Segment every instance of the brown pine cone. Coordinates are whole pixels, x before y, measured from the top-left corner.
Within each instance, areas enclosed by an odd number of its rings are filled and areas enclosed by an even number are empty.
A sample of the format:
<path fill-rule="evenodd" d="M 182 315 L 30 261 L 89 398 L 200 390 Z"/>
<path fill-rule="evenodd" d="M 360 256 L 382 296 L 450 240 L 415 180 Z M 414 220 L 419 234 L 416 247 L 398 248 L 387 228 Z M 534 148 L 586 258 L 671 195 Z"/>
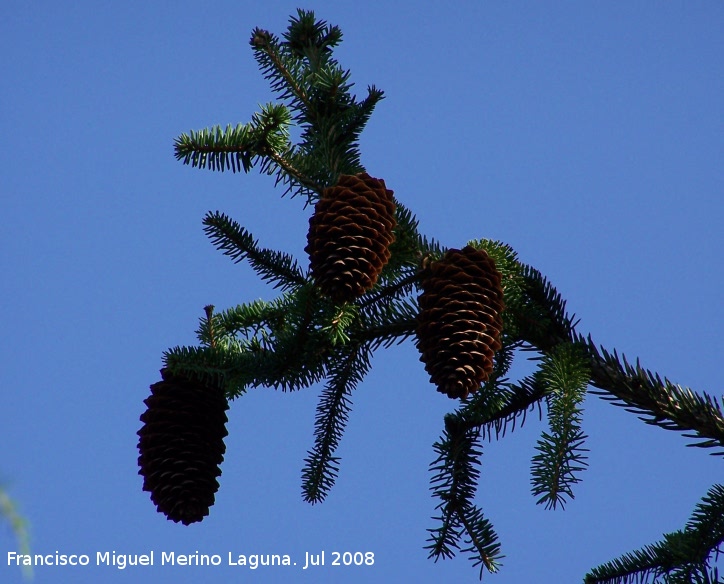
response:
<path fill-rule="evenodd" d="M 439 391 L 453 398 L 464 398 L 477 390 L 482 382 L 486 381 L 493 368 L 494 353 L 501 347 L 500 338 L 502 323 L 501 314 L 504 304 L 501 276 L 492 260 L 485 251 L 467 246 L 461 250 L 450 248 L 439 261 L 431 263 L 421 283 L 422 292 L 418 299 L 420 309 L 417 325 L 417 346 L 426 370 Z"/>
<path fill-rule="evenodd" d="M 309 221 L 308 243 L 305 249 L 309 256 L 312 274 L 323 293 L 338 303 L 352 301 L 373 287 L 390 256 L 389 248 L 395 238 L 393 232 L 396 223 L 393 191 L 387 189 L 383 180 L 374 178 L 365 173 L 354 175 L 341 175 L 337 184 L 324 190 Z"/>
<path fill-rule="evenodd" d="M 178 376 L 172 376 L 162 369 L 163 380 L 151 385 L 151 394 L 144 402 L 148 408 L 139 418 L 145 424 L 137 433 L 139 437 L 139 474 L 144 477 L 143 490 L 151 492 L 151 500 L 169 520 L 187 525 L 200 521 L 209 514 L 209 507 L 213 505 L 219 485 L 216 479 L 221 473 L 220 466 L 225 452 L 224 438 L 228 433 L 226 429 L 228 403 L 222 388 L 205 386 Z"/>

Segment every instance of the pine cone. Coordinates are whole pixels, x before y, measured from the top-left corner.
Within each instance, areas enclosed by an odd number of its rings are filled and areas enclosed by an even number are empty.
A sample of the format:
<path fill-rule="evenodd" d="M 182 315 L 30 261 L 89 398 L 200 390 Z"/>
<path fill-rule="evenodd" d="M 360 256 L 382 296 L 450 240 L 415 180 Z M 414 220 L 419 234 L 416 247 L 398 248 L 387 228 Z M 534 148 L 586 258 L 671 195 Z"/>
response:
<path fill-rule="evenodd" d="M 390 246 L 395 239 L 393 231 L 396 224 L 393 191 L 387 189 L 383 180 L 374 178 L 365 173 L 354 175 L 341 175 L 336 186 L 325 188 L 309 222 L 308 243 L 305 249 L 309 256 L 312 274 L 323 293 L 338 303 L 350 301 L 363 294 L 374 286 L 384 266 L 390 258 Z"/>
<path fill-rule="evenodd" d="M 216 479 L 221 473 L 220 466 L 225 452 L 224 438 L 228 433 L 226 429 L 228 403 L 222 388 L 205 386 L 181 377 L 171 375 L 165 370 L 161 370 L 163 381 L 151 385 L 151 394 L 144 402 L 148 408 L 139 418 L 145 424 L 139 431 L 139 474 L 144 477 L 143 490 L 151 492 L 151 500 L 169 520 L 187 525 L 201 520 L 209 514 L 209 507 L 213 505 L 219 485 Z"/>
<path fill-rule="evenodd" d="M 417 346 L 421 354 L 420 358 L 437 389 L 451 398 L 463 398 L 476 391 L 482 382 L 486 381 L 493 368 L 494 352 L 501 348 L 500 337 L 502 326 L 501 313 L 504 307 L 503 292 L 501 285 L 501 276 L 487 252 L 468 246 L 461 250 L 451 249 L 438 261 L 431 264 L 421 283 L 422 291 L 418 299 L 420 309 L 417 326 Z"/>

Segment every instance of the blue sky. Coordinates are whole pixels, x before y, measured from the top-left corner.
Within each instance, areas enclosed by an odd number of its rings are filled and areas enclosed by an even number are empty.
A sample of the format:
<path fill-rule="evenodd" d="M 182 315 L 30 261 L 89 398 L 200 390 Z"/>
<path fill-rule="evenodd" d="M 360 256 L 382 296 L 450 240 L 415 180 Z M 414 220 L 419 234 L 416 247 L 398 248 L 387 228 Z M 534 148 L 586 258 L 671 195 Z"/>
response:
<path fill-rule="evenodd" d="M 428 468 L 444 414 L 455 405 L 430 385 L 412 342 L 376 354 L 372 371 L 355 393 L 353 414 L 339 452 L 343 458 L 340 476 L 326 503 L 311 507 L 300 497 L 300 471 L 312 434 L 318 387 L 287 395 L 260 388 L 230 405 L 227 448 L 216 504 L 204 522 L 184 528 L 156 513 L 137 473 L 136 433 L 149 384 L 158 380 L 162 352 L 170 346 L 195 343 L 194 331 L 207 303 L 222 308 L 275 294 L 244 265 L 234 265 L 214 249 L 200 228 L 206 210 L 220 210 L 234 217 L 265 244 L 302 259 L 309 211 L 299 199 L 282 199 L 269 177 L 213 173 L 183 166 L 173 158 L 172 139 L 187 130 L 248 121 L 258 105 L 273 99 L 247 45 L 255 25 L 281 34 L 296 2 L 10 2 L 0 7 L 0 51 L 3 61 L 0 97 L 0 218 L 0 288 L 4 333 L 0 341 L 1 437 L 0 480 L 31 522 L 33 552 L 74 554 L 166 552 L 220 554 L 278 553 L 303 563 L 304 552 L 375 552 L 374 567 L 277 568 L 207 567 L 37 568 L 34 582 L 265 582 L 478 581 L 466 557 L 433 564 L 422 550 L 433 512 Z M 422 231 L 453 248 L 480 237 L 503 240 L 551 279 L 580 320 L 579 330 L 678 383 L 720 396 L 722 253 L 724 6 L 721 2 L 653 3 L 495 2 L 422 3 L 404 2 L 320 2 L 303 5 L 343 29 L 344 41 L 336 56 L 352 73 L 359 94 L 371 83 L 387 92 L 362 138 L 363 161 L 419 218 Z M 655 541 L 684 524 L 701 496 L 722 477 L 720 458 L 689 447 L 680 435 L 644 425 L 632 415 L 593 396 L 584 403 L 590 465 L 565 511 L 545 511 L 530 494 L 529 463 L 543 423 L 532 415 L 521 429 L 485 447 L 478 501 L 503 541 L 504 567 L 490 582 L 577 582 L 593 566 Z M 3 561 L 16 544 L 8 527 L 0 528 L 0 582 L 22 582 L 20 571 Z"/>

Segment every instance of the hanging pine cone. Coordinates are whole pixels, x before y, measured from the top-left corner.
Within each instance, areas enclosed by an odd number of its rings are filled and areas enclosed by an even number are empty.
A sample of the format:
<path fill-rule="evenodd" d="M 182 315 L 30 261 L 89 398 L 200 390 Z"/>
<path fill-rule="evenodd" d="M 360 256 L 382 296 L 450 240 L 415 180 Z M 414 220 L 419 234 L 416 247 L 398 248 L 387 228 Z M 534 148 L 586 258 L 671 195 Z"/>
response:
<path fill-rule="evenodd" d="M 337 185 L 325 189 L 309 222 L 308 243 L 305 249 L 309 256 L 312 274 L 323 293 L 338 303 L 350 301 L 363 294 L 374 286 L 384 266 L 390 258 L 390 246 L 395 239 L 393 231 L 396 224 L 393 191 L 387 189 L 383 180 L 374 178 L 365 173 L 354 175 L 341 175 Z"/>
<path fill-rule="evenodd" d="M 219 466 L 223 460 L 225 449 L 224 438 L 228 433 L 225 427 L 227 420 L 226 411 L 229 407 L 222 388 L 205 386 L 177 376 L 172 376 L 162 369 L 162 381 L 151 385 L 151 394 L 144 402 L 148 409 L 139 417 L 144 424 L 137 433 L 140 437 L 138 445 L 140 473 L 144 478 L 143 490 L 151 492 L 151 500 L 168 519 L 188 525 L 201 520 L 209 514 L 209 507 L 213 505 L 219 485 L 216 479 L 221 473 Z"/>
<path fill-rule="evenodd" d="M 487 380 L 493 368 L 494 352 L 501 348 L 500 337 L 502 326 L 501 313 L 504 307 L 503 292 L 501 285 L 501 276 L 487 252 L 468 246 L 461 250 L 449 249 L 441 260 L 432 263 L 421 283 L 422 291 L 418 299 L 420 309 L 417 326 L 417 346 L 421 354 L 420 358 L 437 389 L 451 398 L 463 398 L 476 391 L 482 382 Z"/>

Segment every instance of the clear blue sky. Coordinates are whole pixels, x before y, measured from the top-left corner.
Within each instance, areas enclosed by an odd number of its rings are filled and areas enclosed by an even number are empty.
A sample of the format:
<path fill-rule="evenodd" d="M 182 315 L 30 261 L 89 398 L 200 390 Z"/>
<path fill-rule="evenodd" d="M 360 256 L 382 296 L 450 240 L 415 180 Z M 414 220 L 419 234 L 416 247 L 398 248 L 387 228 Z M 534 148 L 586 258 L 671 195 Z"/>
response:
<path fill-rule="evenodd" d="M 172 140 L 183 131 L 249 120 L 259 104 L 273 99 L 247 45 L 255 25 L 281 34 L 297 2 L 9 2 L 0 7 L 0 218 L 2 333 L 0 341 L 0 479 L 32 523 L 32 548 L 36 553 L 149 553 L 286 553 L 301 562 L 305 551 L 374 551 L 374 568 L 321 568 L 314 574 L 291 568 L 38 568 L 35 583 L 258 582 L 476 582 L 477 572 L 465 557 L 433 564 L 422 550 L 433 513 L 428 468 L 444 414 L 455 405 L 430 385 L 412 342 L 377 354 L 372 372 L 356 392 L 351 420 L 339 452 L 343 458 L 340 478 L 325 504 L 310 507 L 300 497 L 300 469 L 310 446 L 318 387 L 287 395 L 261 387 L 231 405 L 226 459 L 216 504 L 204 523 L 182 527 L 156 513 L 137 473 L 137 430 L 149 384 L 156 381 L 165 348 L 195 342 L 194 331 L 207 303 L 221 308 L 275 294 L 245 265 L 235 265 L 216 251 L 201 231 L 201 219 L 208 209 L 228 212 L 266 245 L 292 253 L 303 262 L 308 213 L 300 199 L 282 199 L 269 177 L 212 173 L 183 166 L 173 158 Z M 721 396 L 722 261 L 724 4 L 715 1 L 678 3 L 460 2 L 447 5 L 406 1 L 320 2 L 303 5 L 343 29 L 345 39 L 337 58 L 353 72 L 359 94 L 371 83 L 387 92 L 362 139 L 363 164 L 416 213 L 424 232 L 452 248 L 481 237 L 503 239 L 552 280 L 581 320 L 578 330 L 679 383 Z M 522 429 L 485 447 L 478 503 L 495 525 L 506 555 L 502 572 L 489 582 L 577 582 L 591 568 L 683 526 L 702 494 L 722 477 L 722 459 L 689 447 L 682 436 L 644 425 L 623 410 L 592 396 L 584 404 L 590 467 L 565 511 L 545 511 L 530 494 L 529 465 L 543 423 L 533 415 Z M 5 525 L 0 530 L 0 582 L 21 582 L 20 572 L 4 560 L 16 543 Z"/>

